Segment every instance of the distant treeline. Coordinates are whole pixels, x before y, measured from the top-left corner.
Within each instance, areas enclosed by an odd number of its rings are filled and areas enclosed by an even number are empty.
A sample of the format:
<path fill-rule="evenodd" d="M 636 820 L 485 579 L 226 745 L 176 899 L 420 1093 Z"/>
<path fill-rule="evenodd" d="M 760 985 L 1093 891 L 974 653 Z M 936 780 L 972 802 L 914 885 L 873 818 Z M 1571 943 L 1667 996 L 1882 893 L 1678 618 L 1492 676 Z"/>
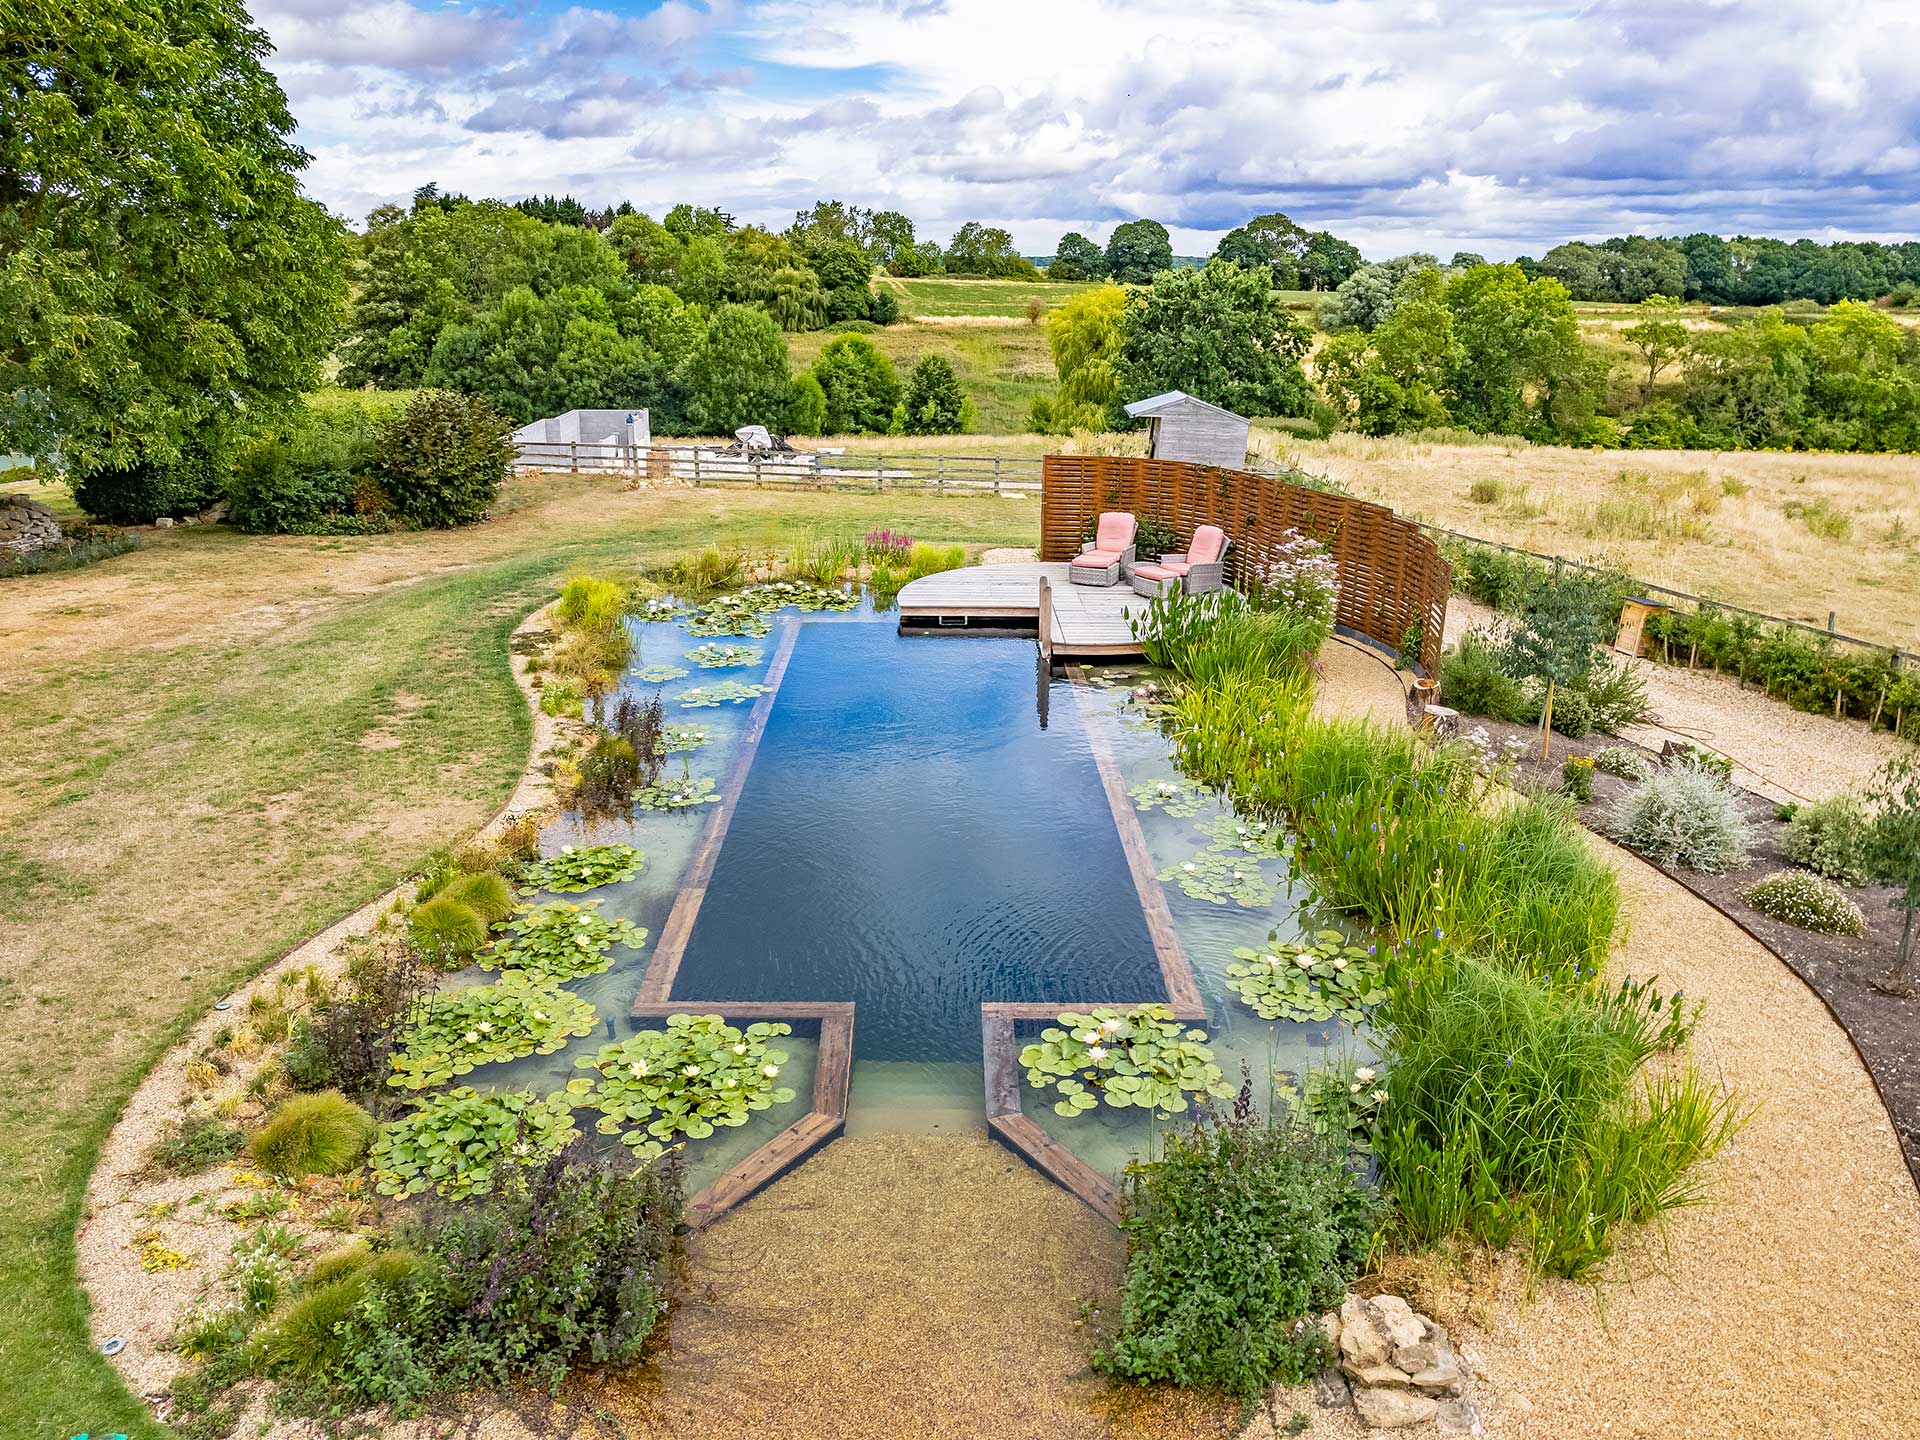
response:
<path fill-rule="evenodd" d="M 1830 305 L 1844 299 L 1869 300 L 1890 296 L 1909 304 L 1920 285 L 1920 240 L 1891 243 L 1840 241 L 1823 244 L 1805 238 L 1792 241 L 1742 236 L 1731 239 L 1700 233 L 1676 238 L 1625 236 L 1592 243 L 1575 241 L 1556 246 L 1538 260 L 1523 256 L 1518 263 L 1529 275 L 1557 278 L 1576 300 L 1637 303 L 1657 294 L 1717 305 L 1762 306 L 1802 299 Z"/>

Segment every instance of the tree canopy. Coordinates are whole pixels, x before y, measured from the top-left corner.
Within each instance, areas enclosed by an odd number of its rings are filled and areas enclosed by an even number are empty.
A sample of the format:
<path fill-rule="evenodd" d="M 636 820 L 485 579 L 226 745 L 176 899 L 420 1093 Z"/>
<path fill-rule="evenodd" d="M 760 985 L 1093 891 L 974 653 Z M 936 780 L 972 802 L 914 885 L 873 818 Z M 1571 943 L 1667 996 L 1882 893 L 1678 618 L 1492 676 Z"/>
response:
<path fill-rule="evenodd" d="M 0 420 L 12 448 L 59 455 L 74 476 L 175 464 L 187 453 L 283 410 L 318 380 L 345 297 L 343 227 L 320 206 L 301 195 L 297 179 L 310 158 L 294 141 L 285 95 L 262 63 L 270 43 L 236 0 L 23 0 L 0 52 L 0 128 Z"/>
<path fill-rule="evenodd" d="M 1163 273 L 1150 289 L 1127 292 L 1122 346 L 1117 367 L 1121 392 L 1140 397 L 1177 389 L 1248 416 L 1304 414 L 1310 393 L 1301 365 L 1312 338 L 1308 328 L 1286 309 L 1264 273 L 1217 260 L 1201 268 Z"/>
<path fill-rule="evenodd" d="M 1105 252 L 1105 274 L 1116 281 L 1139 284 L 1151 283 L 1159 272 L 1172 269 L 1173 255 L 1169 234 L 1164 226 L 1152 220 L 1142 219 L 1124 223 L 1116 228 L 1110 237 Z"/>
<path fill-rule="evenodd" d="M 1055 254 L 1047 272 L 1049 279 L 1065 281 L 1090 281 L 1106 277 L 1106 257 L 1102 248 L 1083 234 L 1070 231 L 1063 235 L 1056 246 Z"/>

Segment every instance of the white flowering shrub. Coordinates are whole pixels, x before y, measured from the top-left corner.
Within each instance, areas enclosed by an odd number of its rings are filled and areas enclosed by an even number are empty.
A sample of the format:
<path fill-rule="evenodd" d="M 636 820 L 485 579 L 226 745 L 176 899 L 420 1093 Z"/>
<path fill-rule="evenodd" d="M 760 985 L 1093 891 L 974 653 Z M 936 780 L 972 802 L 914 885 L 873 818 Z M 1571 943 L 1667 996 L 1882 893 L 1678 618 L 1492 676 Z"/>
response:
<path fill-rule="evenodd" d="M 1805 870 L 1782 870 L 1766 876 L 1743 892 L 1747 903 L 1763 915 L 1815 933 L 1858 937 L 1865 931 L 1864 911 L 1831 881 Z"/>
<path fill-rule="evenodd" d="M 1272 555 L 1247 577 L 1250 595 L 1261 608 L 1292 611 L 1328 627 L 1332 626 L 1338 594 L 1338 569 L 1327 547 L 1295 528 L 1286 529 Z"/>
<path fill-rule="evenodd" d="M 1607 819 L 1612 837 L 1653 861 L 1711 873 L 1724 872 L 1745 862 L 1751 832 L 1736 795 L 1713 770 L 1681 758 L 1618 797 Z"/>

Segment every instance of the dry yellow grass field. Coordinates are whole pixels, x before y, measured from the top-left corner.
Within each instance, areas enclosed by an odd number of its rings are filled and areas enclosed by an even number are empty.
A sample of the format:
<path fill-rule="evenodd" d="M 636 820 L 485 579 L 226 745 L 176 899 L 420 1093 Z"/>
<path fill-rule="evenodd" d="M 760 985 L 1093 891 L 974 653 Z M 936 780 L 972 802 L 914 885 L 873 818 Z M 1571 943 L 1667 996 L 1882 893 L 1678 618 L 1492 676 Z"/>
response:
<path fill-rule="evenodd" d="M 1545 553 L 1618 566 L 1639 578 L 1821 626 L 1834 611 L 1841 633 L 1920 650 L 1920 456 L 1762 452 L 1599 451 L 1537 446 L 1518 440 L 1465 444 L 1341 435 L 1314 442 L 1271 431 L 1255 431 L 1255 450 L 1340 480 L 1356 493 L 1426 522 Z"/>

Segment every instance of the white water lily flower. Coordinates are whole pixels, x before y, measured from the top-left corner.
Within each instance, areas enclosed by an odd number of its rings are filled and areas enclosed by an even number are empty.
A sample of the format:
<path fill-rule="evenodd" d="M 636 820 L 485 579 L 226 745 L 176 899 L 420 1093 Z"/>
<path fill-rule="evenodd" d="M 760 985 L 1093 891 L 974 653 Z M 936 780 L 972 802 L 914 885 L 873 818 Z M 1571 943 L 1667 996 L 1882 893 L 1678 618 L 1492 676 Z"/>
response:
<path fill-rule="evenodd" d="M 1388 1097 L 1388 1092 L 1381 1090 L 1374 1090 L 1371 1097 L 1376 1104 L 1386 1103 Z"/>
<path fill-rule="evenodd" d="M 537 1021 L 545 1022 L 549 1019 L 548 1015 L 544 1012 L 536 1010 L 532 1014 Z"/>
<path fill-rule="evenodd" d="M 762 1067 L 762 1074 L 768 1078 L 775 1078 L 779 1073 L 779 1067 L 773 1064 L 769 1064 Z"/>
<path fill-rule="evenodd" d="M 643 1062 L 636 1061 L 631 1064 L 630 1069 L 632 1075 L 638 1077 L 644 1074 L 646 1068 Z"/>
<path fill-rule="evenodd" d="M 1109 1035 L 1117 1034 L 1124 1027 L 1124 1022 L 1117 1017 L 1109 1017 L 1101 1023 L 1099 1029 Z"/>
<path fill-rule="evenodd" d="M 1105 1058 L 1108 1052 L 1105 1047 L 1098 1044 L 1094 1044 L 1089 1048 L 1088 1053 L 1090 1059 L 1097 1062 Z"/>
<path fill-rule="evenodd" d="M 696 1065 L 687 1065 L 683 1072 L 689 1078 L 696 1077 L 701 1074 L 701 1069 Z"/>
<path fill-rule="evenodd" d="M 1270 967 L 1277 967 L 1280 963 L 1280 958 L 1276 955 L 1268 955 L 1263 958 L 1265 963 Z"/>
<path fill-rule="evenodd" d="M 1313 962 L 1312 957 L 1307 955 L 1301 955 L 1294 958 L 1296 965 L 1304 970 L 1311 969 Z"/>
<path fill-rule="evenodd" d="M 482 1022 L 476 1027 L 482 1034 L 490 1033 L 493 1027 L 490 1022 Z"/>
<path fill-rule="evenodd" d="M 469 1030 L 464 1037 L 467 1043 L 478 1043 L 480 1039 L 479 1031 Z"/>
<path fill-rule="evenodd" d="M 737 1055 L 743 1055 L 747 1053 L 748 1046 L 743 1042 L 732 1045 L 732 1052 Z"/>
<path fill-rule="evenodd" d="M 1376 1072 L 1370 1067 L 1362 1066 L 1355 1069 L 1354 1074 L 1360 1082 L 1370 1082 L 1375 1078 Z"/>
<path fill-rule="evenodd" d="M 734 1088 L 737 1083 L 735 1078 L 730 1076 L 723 1079 L 723 1088 Z"/>
<path fill-rule="evenodd" d="M 1356 1083 L 1350 1085 L 1350 1094 L 1357 1094 L 1361 1091 L 1362 1086 Z"/>
<path fill-rule="evenodd" d="M 1335 956 L 1332 961 L 1333 967 L 1337 970 L 1344 970 L 1349 963 L 1345 956 Z"/>
<path fill-rule="evenodd" d="M 1196 870 L 1196 865 L 1190 861 L 1183 864 L 1183 870 L 1187 872 L 1192 872 Z"/>

